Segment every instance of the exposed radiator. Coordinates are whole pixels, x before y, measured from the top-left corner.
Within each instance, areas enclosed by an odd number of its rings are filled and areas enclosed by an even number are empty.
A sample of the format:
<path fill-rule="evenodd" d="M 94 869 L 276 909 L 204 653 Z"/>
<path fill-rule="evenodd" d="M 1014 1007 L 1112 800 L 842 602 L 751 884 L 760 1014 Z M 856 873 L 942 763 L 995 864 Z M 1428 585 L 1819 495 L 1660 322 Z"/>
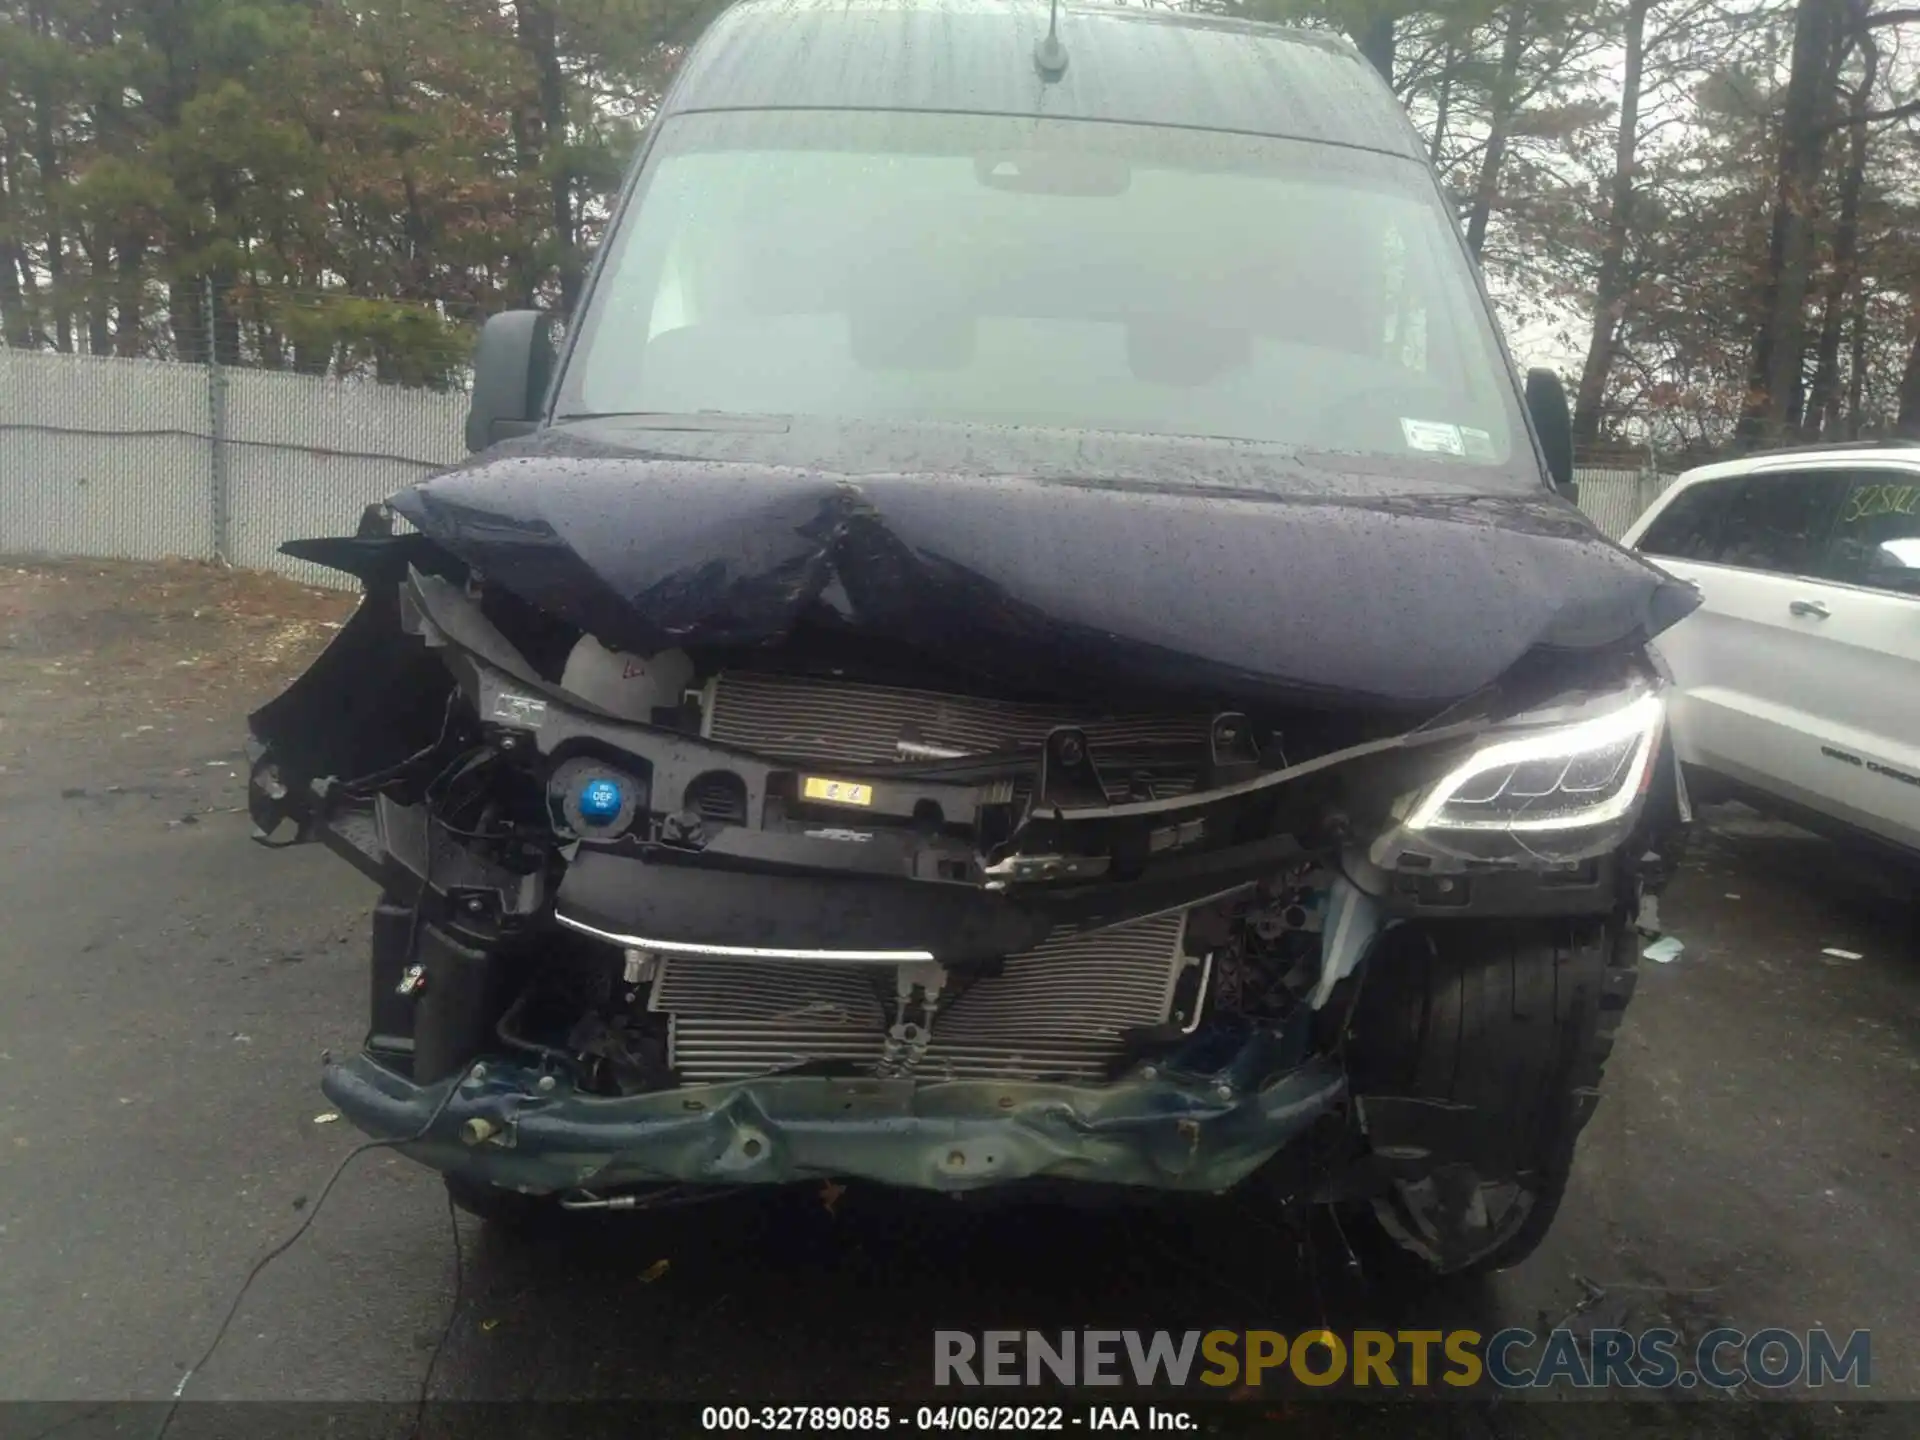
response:
<path fill-rule="evenodd" d="M 1183 911 L 1086 933 L 1058 935 L 1037 948 L 1005 959 L 1001 973 L 943 997 L 933 1023 L 932 1041 L 915 1071 L 918 1078 L 1033 1078 L 1098 1079 L 1120 1052 L 1123 1031 L 1167 1022 L 1182 965 Z M 664 955 L 651 990 L 650 1009 L 670 1015 L 669 1063 L 691 1082 L 737 1079 L 826 1059 L 871 1066 L 880 1056 L 887 1024 L 881 996 L 891 994 L 895 973 L 890 966 L 823 966 Z"/>
<path fill-rule="evenodd" d="M 775 757 L 881 765 L 940 752 L 975 754 L 1037 747 L 1051 729 L 1072 723 L 1085 730 L 1094 755 L 1120 747 L 1205 746 L 1210 720 L 1206 715 L 1154 715 L 1093 718 L 1062 708 L 813 678 L 730 671 L 715 680 L 707 718 L 709 737 Z"/>
<path fill-rule="evenodd" d="M 933 1023 L 933 1039 L 917 1073 L 965 1078 L 1007 1078 L 1056 1075 L 1096 1079 L 1120 1052 L 1122 1032 L 1167 1021 L 1181 967 L 1186 913 L 1182 911 L 1088 933 L 1055 937 L 1032 951 L 1006 959 L 1001 975 L 979 981 L 942 1006 Z"/>

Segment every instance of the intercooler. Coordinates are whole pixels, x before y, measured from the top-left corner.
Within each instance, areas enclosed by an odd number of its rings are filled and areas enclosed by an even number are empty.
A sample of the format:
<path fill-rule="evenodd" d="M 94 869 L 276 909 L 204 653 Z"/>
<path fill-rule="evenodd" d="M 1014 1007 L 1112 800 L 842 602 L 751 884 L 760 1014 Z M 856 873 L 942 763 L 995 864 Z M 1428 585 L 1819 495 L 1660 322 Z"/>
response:
<path fill-rule="evenodd" d="M 1033 950 L 1006 958 L 999 972 L 948 988 L 933 1019 L 931 1043 L 913 1072 L 918 1078 L 1050 1079 L 1097 1080 L 1121 1053 L 1126 1030 L 1168 1022 L 1181 969 L 1194 962 L 1183 955 L 1184 911 L 1088 932 L 1058 934 Z M 731 1080 L 827 1060 L 868 1067 L 880 1058 L 887 1025 L 885 998 L 895 985 L 892 967 L 792 964 L 672 955 L 661 958 L 650 996 L 650 1009 L 669 1015 L 670 1062 L 685 1082 Z"/>
<path fill-rule="evenodd" d="M 773 757 L 858 764 L 889 764 L 904 760 L 1035 749 L 1056 726 L 1075 725 L 1082 729 L 1095 756 L 1125 749 L 1203 747 L 1208 740 L 1209 716 L 1184 714 L 1090 717 L 1064 707 L 1012 703 L 998 700 L 796 676 L 730 670 L 715 679 L 706 704 L 708 736 Z"/>

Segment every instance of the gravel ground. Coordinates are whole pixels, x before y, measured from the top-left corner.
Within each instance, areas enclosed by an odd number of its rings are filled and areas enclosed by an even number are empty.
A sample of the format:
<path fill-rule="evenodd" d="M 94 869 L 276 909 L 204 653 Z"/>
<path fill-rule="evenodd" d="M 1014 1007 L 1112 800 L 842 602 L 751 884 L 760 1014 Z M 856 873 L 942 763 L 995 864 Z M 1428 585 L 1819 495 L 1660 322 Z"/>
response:
<path fill-rule="evenodd" d="M 933 1329 L 1266 1327 L 1548 1324 L 1873 1330 L 1873 1399 L 1920 1401 L 1920 1139 L 1920 924 L 1901 880 L 1800 832 L 1732 808 L 1717 811 L 1661 910 L 1687 948 L 1675 964 L 1647 964 L 1567 1204 L 1545 1249 L 1514 1272 L 1415 1301 L 1353 1282 L 1325 1249 L 1212 1223 L 1207 1211 L 983 1209 L 862 1189 L 755 1196 L 653 1217 L 607 1217 L 515 1249 L 463 1225 L 464 1289 L 432 1381 L 436 1399 L 923 1400 Z M 0 560 L 0 1257 L 0 1400 L 91 1401 L 165 1398 L 203 1348 L 252 1260 L 297 1225 L 355 1136 L 322 1116 L 320 1053 L 360 1042 L 367 884 L 316 848 L 272 855 L 250 845 L 242 806 L 244 714 L 305 663 L 351 608 L 351 598 L 209 566 Z M 405 1402 L 366 1413 L 379 1433 L 403 1432 L 453 1299 L 449 1216 L 433 1176 L 378 1152 L 350 1170 L 303 1241 L 257 1282 L 217 1358 L 193 1383 L 197 1398 Z M 1394 1434 L 1645 1434 L 1674 1417 L 1628 1406 L 1458 1404 L 1392 1421 Z M 1920 1408 L 1688 1404 L 1678 1432 L 1808 1436 L 1916 1433 Z M 1253 1400 L 1248 1426 L 1372 1434 L 1343 1407 L 1281 1408 Z M 0 1431 L 51 1413 L 0 1406 Z"/>

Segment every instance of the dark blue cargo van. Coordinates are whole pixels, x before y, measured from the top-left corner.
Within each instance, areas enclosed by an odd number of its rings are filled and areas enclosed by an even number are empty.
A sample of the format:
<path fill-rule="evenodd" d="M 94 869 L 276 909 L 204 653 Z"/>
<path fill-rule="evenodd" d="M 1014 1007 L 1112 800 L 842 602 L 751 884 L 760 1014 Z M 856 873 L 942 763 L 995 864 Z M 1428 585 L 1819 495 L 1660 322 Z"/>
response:
<path fill-rule="evenodd" d="M 323 841 L 377 881 L 369 1040 L 323 1078 L 340 1111 L 445 1174 L 458 1203 L 505 1224 L 563 1208 L 642 1209 L 718 1187 L 831 1179 L 945 1191 L 1188 1192 L 1295 1216 L 1334 1206 L 1355 1252 L 1431 1274 L 1507 1265 L 1536 1246 L 1551 1221 L 1636 972 L 1635 907 L 1670 863 L 1684 815 L 1647 640 L 1691 609 L 1692 593 L 1605 539 L 1569 504 L 1566 399 L 1552 376 L 1518 378 L 1424 150 L 1385 84 L 1342 39 L 1196 16 L 1007 0 L 749 0 L 724 12 L 689 54 L 637 158 L 576 314 L 495 316 L 479 342 L 466 464 L 392 500 L 409 525 L 291 547 L 364 580 L 362 608 L 312 670 L 254 716 L 253 813 L 263 835 Z"/>

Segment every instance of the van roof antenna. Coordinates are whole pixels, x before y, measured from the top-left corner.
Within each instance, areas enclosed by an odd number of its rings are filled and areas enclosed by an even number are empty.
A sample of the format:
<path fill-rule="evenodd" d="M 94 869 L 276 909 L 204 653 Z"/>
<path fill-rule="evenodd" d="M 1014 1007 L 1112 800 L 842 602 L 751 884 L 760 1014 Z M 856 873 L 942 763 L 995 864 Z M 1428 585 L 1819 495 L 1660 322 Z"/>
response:
<path fill-rule="evenodd" d="M 1035 45 L 1035 64 L 1044 81 L 1058 80 L 1065 72 L 1068 62 L 1068 55 L 1057 34 L 1057 24 L 1059 0 L 1051 0 L 1048 33 Z"/>

